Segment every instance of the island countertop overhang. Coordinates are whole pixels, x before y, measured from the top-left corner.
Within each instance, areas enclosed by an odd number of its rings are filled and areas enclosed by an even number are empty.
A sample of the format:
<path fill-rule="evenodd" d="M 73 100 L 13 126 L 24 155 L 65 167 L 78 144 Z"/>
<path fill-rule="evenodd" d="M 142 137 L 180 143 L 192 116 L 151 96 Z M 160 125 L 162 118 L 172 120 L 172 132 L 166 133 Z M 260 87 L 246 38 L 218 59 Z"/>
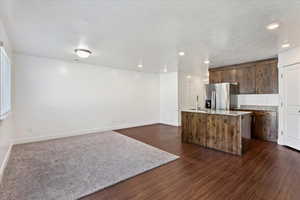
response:
<path fill-rule="evenodd" d="M 181 112 L 185 112 L 198 113 L 208 114 L 217 115 L 221 115 L 236 116 L 240 116 L 252 114 L 252 112 L 239 111 L 223 110 L 204 109 L 197 110 L 195 109 L 184 109 L 182 110 L 181 111 Z"/>

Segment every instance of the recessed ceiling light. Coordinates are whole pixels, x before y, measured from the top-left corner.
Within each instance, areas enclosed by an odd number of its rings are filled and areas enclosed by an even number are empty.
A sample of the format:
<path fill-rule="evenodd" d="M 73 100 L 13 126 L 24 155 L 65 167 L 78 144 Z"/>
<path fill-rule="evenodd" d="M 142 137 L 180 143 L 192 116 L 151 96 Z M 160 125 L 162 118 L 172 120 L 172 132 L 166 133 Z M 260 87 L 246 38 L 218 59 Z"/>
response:
<path fill-rule="evenodd" d="M 210 62 L 211 61 L 207 60 L 203 62 L 206 64 L 209 64 Z"/>
<path fill-rule="evenodd" d="M 282 48 L 286 48 L 290 47 L 290 44 L 288 43 L 284 43 L 286 44 L 282 44 L 281 48 L 282 46 Z"/>
<path fill-rule="evenodd" d="M 85 49 L 76 49 L 74 50 L 78 57 L 83 58 L 87 58 L 93 53 L 89 50 Z"/>
<path fill-rule="evenodd" d="M 67 74 L 68 70 L 64 67 L 63 67 L 61 68 L 60 69 L 60 73 L 64 75 Z"/>
<path fill-rule="evenodd" d="M 192 76 L 191 75 L 187 75 L 186 79 L 187 77 L 187 79 L 191 79 Z"/>
<path fill-rule="evenodd" d="M 273 30 L 279 28 L 280 25 L 277 23 L 272 23 L 268 25 L 267 28 L 269 30 Z"/>
<path fill-rule="evenodd" d="M 139 68 L 143 68 L 143 65 L 141 64 L 138 65 Z"/>
<path fill-rule="evenodd" d="M 181 56 L 184 56 L 185 54 L 186 53 L 182 51 L 178 53 L 180 57 Z"/>

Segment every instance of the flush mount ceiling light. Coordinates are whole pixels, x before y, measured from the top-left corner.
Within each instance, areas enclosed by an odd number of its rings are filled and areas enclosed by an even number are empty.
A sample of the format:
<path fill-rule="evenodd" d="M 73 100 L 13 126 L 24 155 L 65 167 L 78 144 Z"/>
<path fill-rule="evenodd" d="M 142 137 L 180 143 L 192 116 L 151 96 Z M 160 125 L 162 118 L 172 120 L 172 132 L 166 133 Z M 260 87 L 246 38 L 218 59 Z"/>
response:
<path fill-rule="evenodd" d="M 290 45 L 289 43 L 285 43 L 284 44 L 283 43 L 281 47 L 283 48 L 287 48 L 291 46 Z"/>
<path fill-rule="evenodd" d="M 204 61 L 204 64 L 210 64 L 210 62 L 211 61 L 208 60 Z"/>
<path fill-rule="evenodd" d="M 180 56 L 184 56 L 185 54 L 186 53 L 182 51 L 177 54 Z"/>
<path fill-rule="evenodd" d="M 89 50 L 85 49 L 76 49 L 74 50 L 78 57 L 83 58 L 87 58 L 93 53 Z"/>
<path fill-rule="evenodd" d="M 192 76 L 191 75 L 187 75 L 186 77 L 187 79 L 191 79 Z"/>
<path fill-rule="evenodd" d="M 269 30 L 274 30 L 278 28 L 279 28 L 280 24 L 279 26 L 279 23 L 273 23 L 269 24 L 266 28 Z"/>

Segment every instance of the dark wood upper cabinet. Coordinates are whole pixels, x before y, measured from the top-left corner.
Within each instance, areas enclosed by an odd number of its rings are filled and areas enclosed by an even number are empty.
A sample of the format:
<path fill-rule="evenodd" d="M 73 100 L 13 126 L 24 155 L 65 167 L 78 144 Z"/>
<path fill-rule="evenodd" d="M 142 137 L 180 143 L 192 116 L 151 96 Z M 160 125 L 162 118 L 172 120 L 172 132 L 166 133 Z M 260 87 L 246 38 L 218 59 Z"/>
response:
<path fill-rule="evenodd" d="M 240 94 L 269 94 L 278 93 L 278 67 L 277 69 L 278 59 L 276 58 L 270 59 L 261 61 L 257 61 L 249 63 L 239 64 L 230 66 L 215 68 L 209 70 L 210 75 L 209 76 L 209 83 L 231 82 L 235 82 L 239 83 Z"/>
<path fill-rule="evenodd" d="M 237 70 L 235 69 L 231 69 L 227 70 L 221 71 L 221 82 L 226 82 L 233 83 L 237 81 Z"/>
<path fill-rule="evenodd" d="M 256 80 L 256 93 L 259 94 L 269 94 L 278 93 L 278 74 L 277 61 L 264 61 L 266 62 L 257 63 L 256 66 L 256 76 L 255 74 Z"/>
<path fill-rule="evenodd" d="M 221 71 L 212 71 L 210 72 L 209 73 L 209 83 L 213 84 L 214 83 L 218 83 L 222 82 L 221 79 Z"/>
<path fill-rule="evenodd" d="M 239 88 L 240 94 L 255 94 L 256 92 L 256 84 L 255 77 L 256 69 L 253 67 L 244 67 L 242 68 L 238 68 L 237 71 L 237 81 L 239 84 Z"/>

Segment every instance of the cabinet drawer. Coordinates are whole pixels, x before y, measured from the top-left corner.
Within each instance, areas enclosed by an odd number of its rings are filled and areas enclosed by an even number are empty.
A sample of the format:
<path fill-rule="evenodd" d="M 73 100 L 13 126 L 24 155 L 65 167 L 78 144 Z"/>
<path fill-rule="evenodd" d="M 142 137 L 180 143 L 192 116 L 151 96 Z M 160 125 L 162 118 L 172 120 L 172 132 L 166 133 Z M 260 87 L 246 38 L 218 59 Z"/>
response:
<path fill-rule="evenodd" d="M 277 116 L 277 112 L 263 111 L 254 111 L 253 114 L 253 121 L 252 136 L 255 138 L 263 140 L 275 142 L 277 141 L 278 133 L 278 127 Z"/>

